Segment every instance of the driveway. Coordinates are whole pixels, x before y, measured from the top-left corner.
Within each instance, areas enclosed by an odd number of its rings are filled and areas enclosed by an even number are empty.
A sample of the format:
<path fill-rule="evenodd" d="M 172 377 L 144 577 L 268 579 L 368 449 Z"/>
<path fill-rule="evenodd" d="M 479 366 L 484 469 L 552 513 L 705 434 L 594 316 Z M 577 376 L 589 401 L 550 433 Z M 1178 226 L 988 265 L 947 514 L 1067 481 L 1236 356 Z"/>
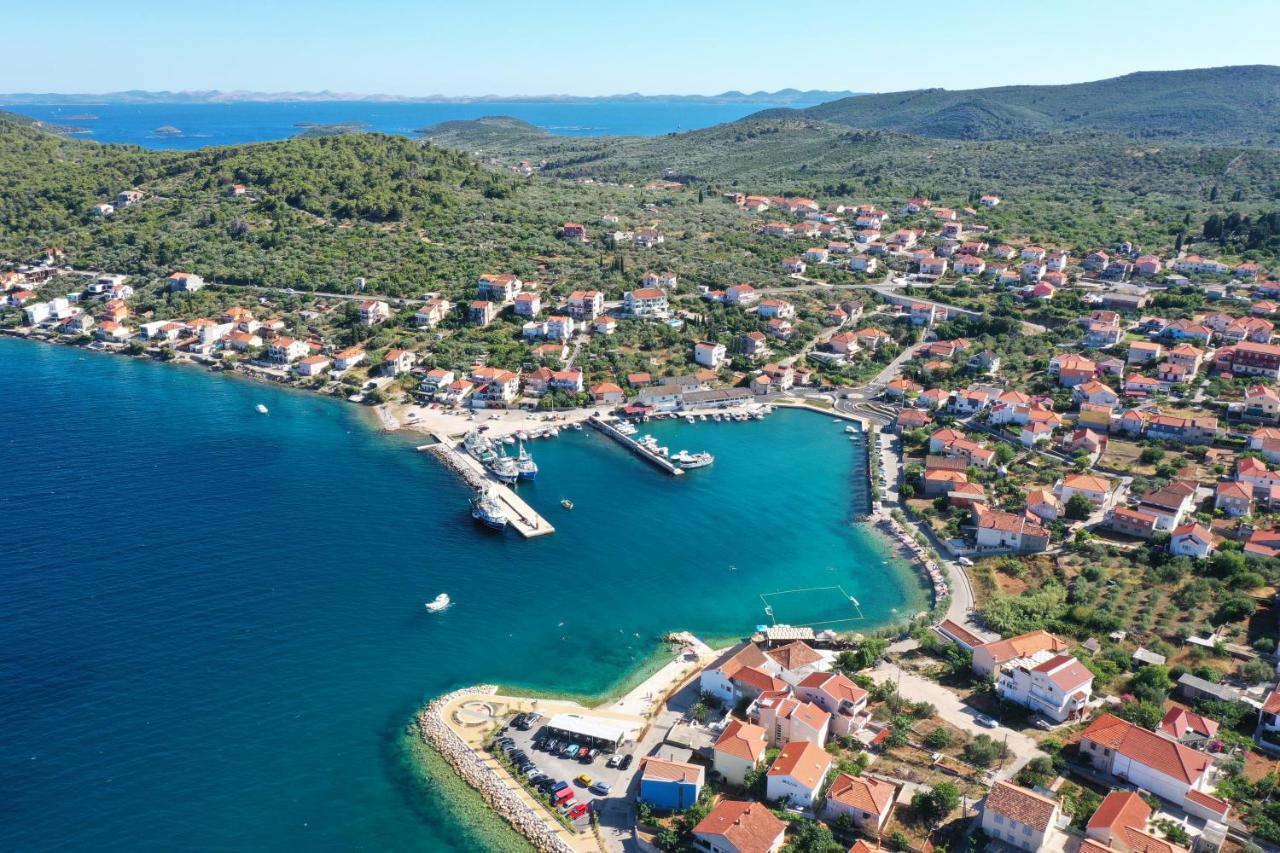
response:
<path fill-rule="evenodd" d="M 877 681 L 888 681 L 896 683 L 900 694 L 914 702 L 928 702 L 936 708 L 940 718 L 972 735 L 987 734 L 995 740 L 1006 742 L 1010 755 L 996 774 L 1000 778 L 1010 778 L 1033 758 L 1044 755 L 1039 749 L 1034 739 L 1018 731 L 1002 726 L 987 728 L 977 723 L 978 712 L 965 704 L 955 693 L 939 684 L 887 662 L 881 662 L 869 675 Z"/>

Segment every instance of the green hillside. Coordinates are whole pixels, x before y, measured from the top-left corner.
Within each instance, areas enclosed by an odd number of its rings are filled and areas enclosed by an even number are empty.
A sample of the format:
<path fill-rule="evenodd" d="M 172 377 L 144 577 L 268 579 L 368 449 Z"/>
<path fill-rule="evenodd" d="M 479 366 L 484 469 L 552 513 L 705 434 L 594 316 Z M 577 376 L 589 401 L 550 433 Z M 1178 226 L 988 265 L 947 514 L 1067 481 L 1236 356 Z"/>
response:
<path fill-rule="evenodd" d="M 1163 72 L 1143 72 L 1095 82 L 1053 86 L 1009 86 L 971 90 L 932 89 L 850 97 L 798 111 L 772 110 L 756 115 L 763 118 L 796 114 L 856 128 L 892 129 L 932 137 L 959 139 L 1017 139 L 1053 130 L 1086 129 L 1103 130 L 1144 138 L 1280 146 L 1280 66 L 1242 66 Z"/>

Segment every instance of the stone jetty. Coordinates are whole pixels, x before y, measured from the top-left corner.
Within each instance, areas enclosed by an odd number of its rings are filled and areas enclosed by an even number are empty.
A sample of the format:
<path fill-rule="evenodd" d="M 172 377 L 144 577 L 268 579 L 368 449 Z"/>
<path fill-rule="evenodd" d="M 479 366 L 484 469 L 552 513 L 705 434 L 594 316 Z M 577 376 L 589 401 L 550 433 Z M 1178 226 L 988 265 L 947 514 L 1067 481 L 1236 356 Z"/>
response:
<path fill-rule="evenodd" d="M 492 809 L 527 839 L 541 853 L 577 853 L 573 848 L 512 787 L 479 757 L 448 724 L 444 718 L 445 708 L 455 700 L 467 696 L 494 695 L 498 691 L 495 685 L 480 685 L 451 692 L 435 699 L 418 715 L 417 724 L 421 736 L 436 748 L 470 786 L 477 790 Z"/>

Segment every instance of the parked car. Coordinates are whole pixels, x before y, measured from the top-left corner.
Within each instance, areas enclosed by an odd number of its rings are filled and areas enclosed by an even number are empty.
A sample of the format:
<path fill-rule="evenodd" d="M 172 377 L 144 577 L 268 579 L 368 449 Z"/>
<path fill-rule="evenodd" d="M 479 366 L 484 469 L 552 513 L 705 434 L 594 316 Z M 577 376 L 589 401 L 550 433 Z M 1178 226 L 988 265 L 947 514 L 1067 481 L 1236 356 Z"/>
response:
<path fill-rule="evenodd" d="M 611 768 L 616 768 L 618 765 L 620 760 L 618 756 L 612 755 L 606 760 L 606 767 Z"/>
<path fill-rule="evenodd" d="M 620 769 L 625 770 L 629 768 L 633 760 L 633 754 L 628 754 L 623 757 L 618 766 Z"/>
<path fill-rule="evenodd" d="M 602 780 L 598 780 L 589 786 L 589 790 L 597 795 L 606 796 L 611 792 L 611 786 Z"/>
<path fill-rule="evenodd" d="M 567 815 L 570 819 L 575 820 L 583 816 L 588 812 L 590 807 L 587 803 L 578 803 L 571 808 L 567 813 Z"/>
<path fill-rule="evenodd" d="M 998 724 L 994 719 L 984 714 L 978 714 L 975 720 L 979 725 L 989 728 L 997 728 Z"/>
<path fill-rule="evenodd" d="M 576 745 L 571 745 L 563 751 L 563 756 L 571 759 L 576 757 L 581 749 Z"/>
<path fill-rule="evenodd" d="M 593 781 L 592 777 L 589 775 L 584 773 L 576 777 L 576 782 L 585 787 L 588 787 L 592 785 Z"/>

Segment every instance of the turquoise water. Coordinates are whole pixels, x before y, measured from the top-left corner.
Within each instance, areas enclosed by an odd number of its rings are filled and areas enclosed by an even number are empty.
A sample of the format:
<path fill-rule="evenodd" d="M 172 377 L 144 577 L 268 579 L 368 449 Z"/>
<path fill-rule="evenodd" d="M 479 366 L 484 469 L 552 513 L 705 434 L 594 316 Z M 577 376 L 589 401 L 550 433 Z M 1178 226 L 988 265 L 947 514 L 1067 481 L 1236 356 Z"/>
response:
<path fill-rule="evenodd" d="M 811 413 L 781 411 L 765 422 L 653 426 L 667 444 L 715 452 L 716 465 L 677 480 L 661 474 L 586 431 L 532 445 L 543 474 L 522 492 L 558 526 L 556 535 L 532 542 L 476 528 L 461 483 L 405 440 L 376 433 L 351 405 L 184 368 L 1 338 L 0 508 L 8 524 L 0 559 L 0 849 L 482 849 L 441 801 L 406 778 L 399 735 L 415 709 L 438 692 L 478 680 L 591 695 L 606 690 L 644 660 L 667 629 L 689 629 L 707 636 L 740 636 L 763 619 L 761 593 L 839 586 L 860 600 L 866 619 L 841 625 L 866 627 L 922 606 L 918 586 L 886 564 L 883 546 L 849 523 L 855 455 L 840 426 Z M 785 595 L 773 603 L 781 620 L 848 618 L 849 608 L 834 592 Z M 457 602 L 444 614 L 428 615 L 421 605 L 444 590 Z"/>
<path fill-rule="evenodd" d="M 42 120 L 87 130 L 76 137 L 155 148 L 193 149 L 211 145 L 237 144 L 283 139 L 302 132 L 297 123 L 330 124 L 361 121 L 363 129 L 409 135 L 418 129 L 446 121 L 501 115 L 518 117 L 558 135 L 579 136 L 624 135 L 652 135 L 697 129 L 732 121 L 775 105 L 767 104 L 723 104 L 673 101 L 621 102 L 600 101 L 580 103 L 530 102 L 429 103 L 322 102 L 199 104 L 157 104 L 23 105 L 7 108 Z M 177 127 L 182 134 L 156 134 L 155 129 L 166 126 Z M 98 117 L 93 119 L 79 118 L 87 113 Z M 813 105 L 798 102 L 796 108 Z"/>

